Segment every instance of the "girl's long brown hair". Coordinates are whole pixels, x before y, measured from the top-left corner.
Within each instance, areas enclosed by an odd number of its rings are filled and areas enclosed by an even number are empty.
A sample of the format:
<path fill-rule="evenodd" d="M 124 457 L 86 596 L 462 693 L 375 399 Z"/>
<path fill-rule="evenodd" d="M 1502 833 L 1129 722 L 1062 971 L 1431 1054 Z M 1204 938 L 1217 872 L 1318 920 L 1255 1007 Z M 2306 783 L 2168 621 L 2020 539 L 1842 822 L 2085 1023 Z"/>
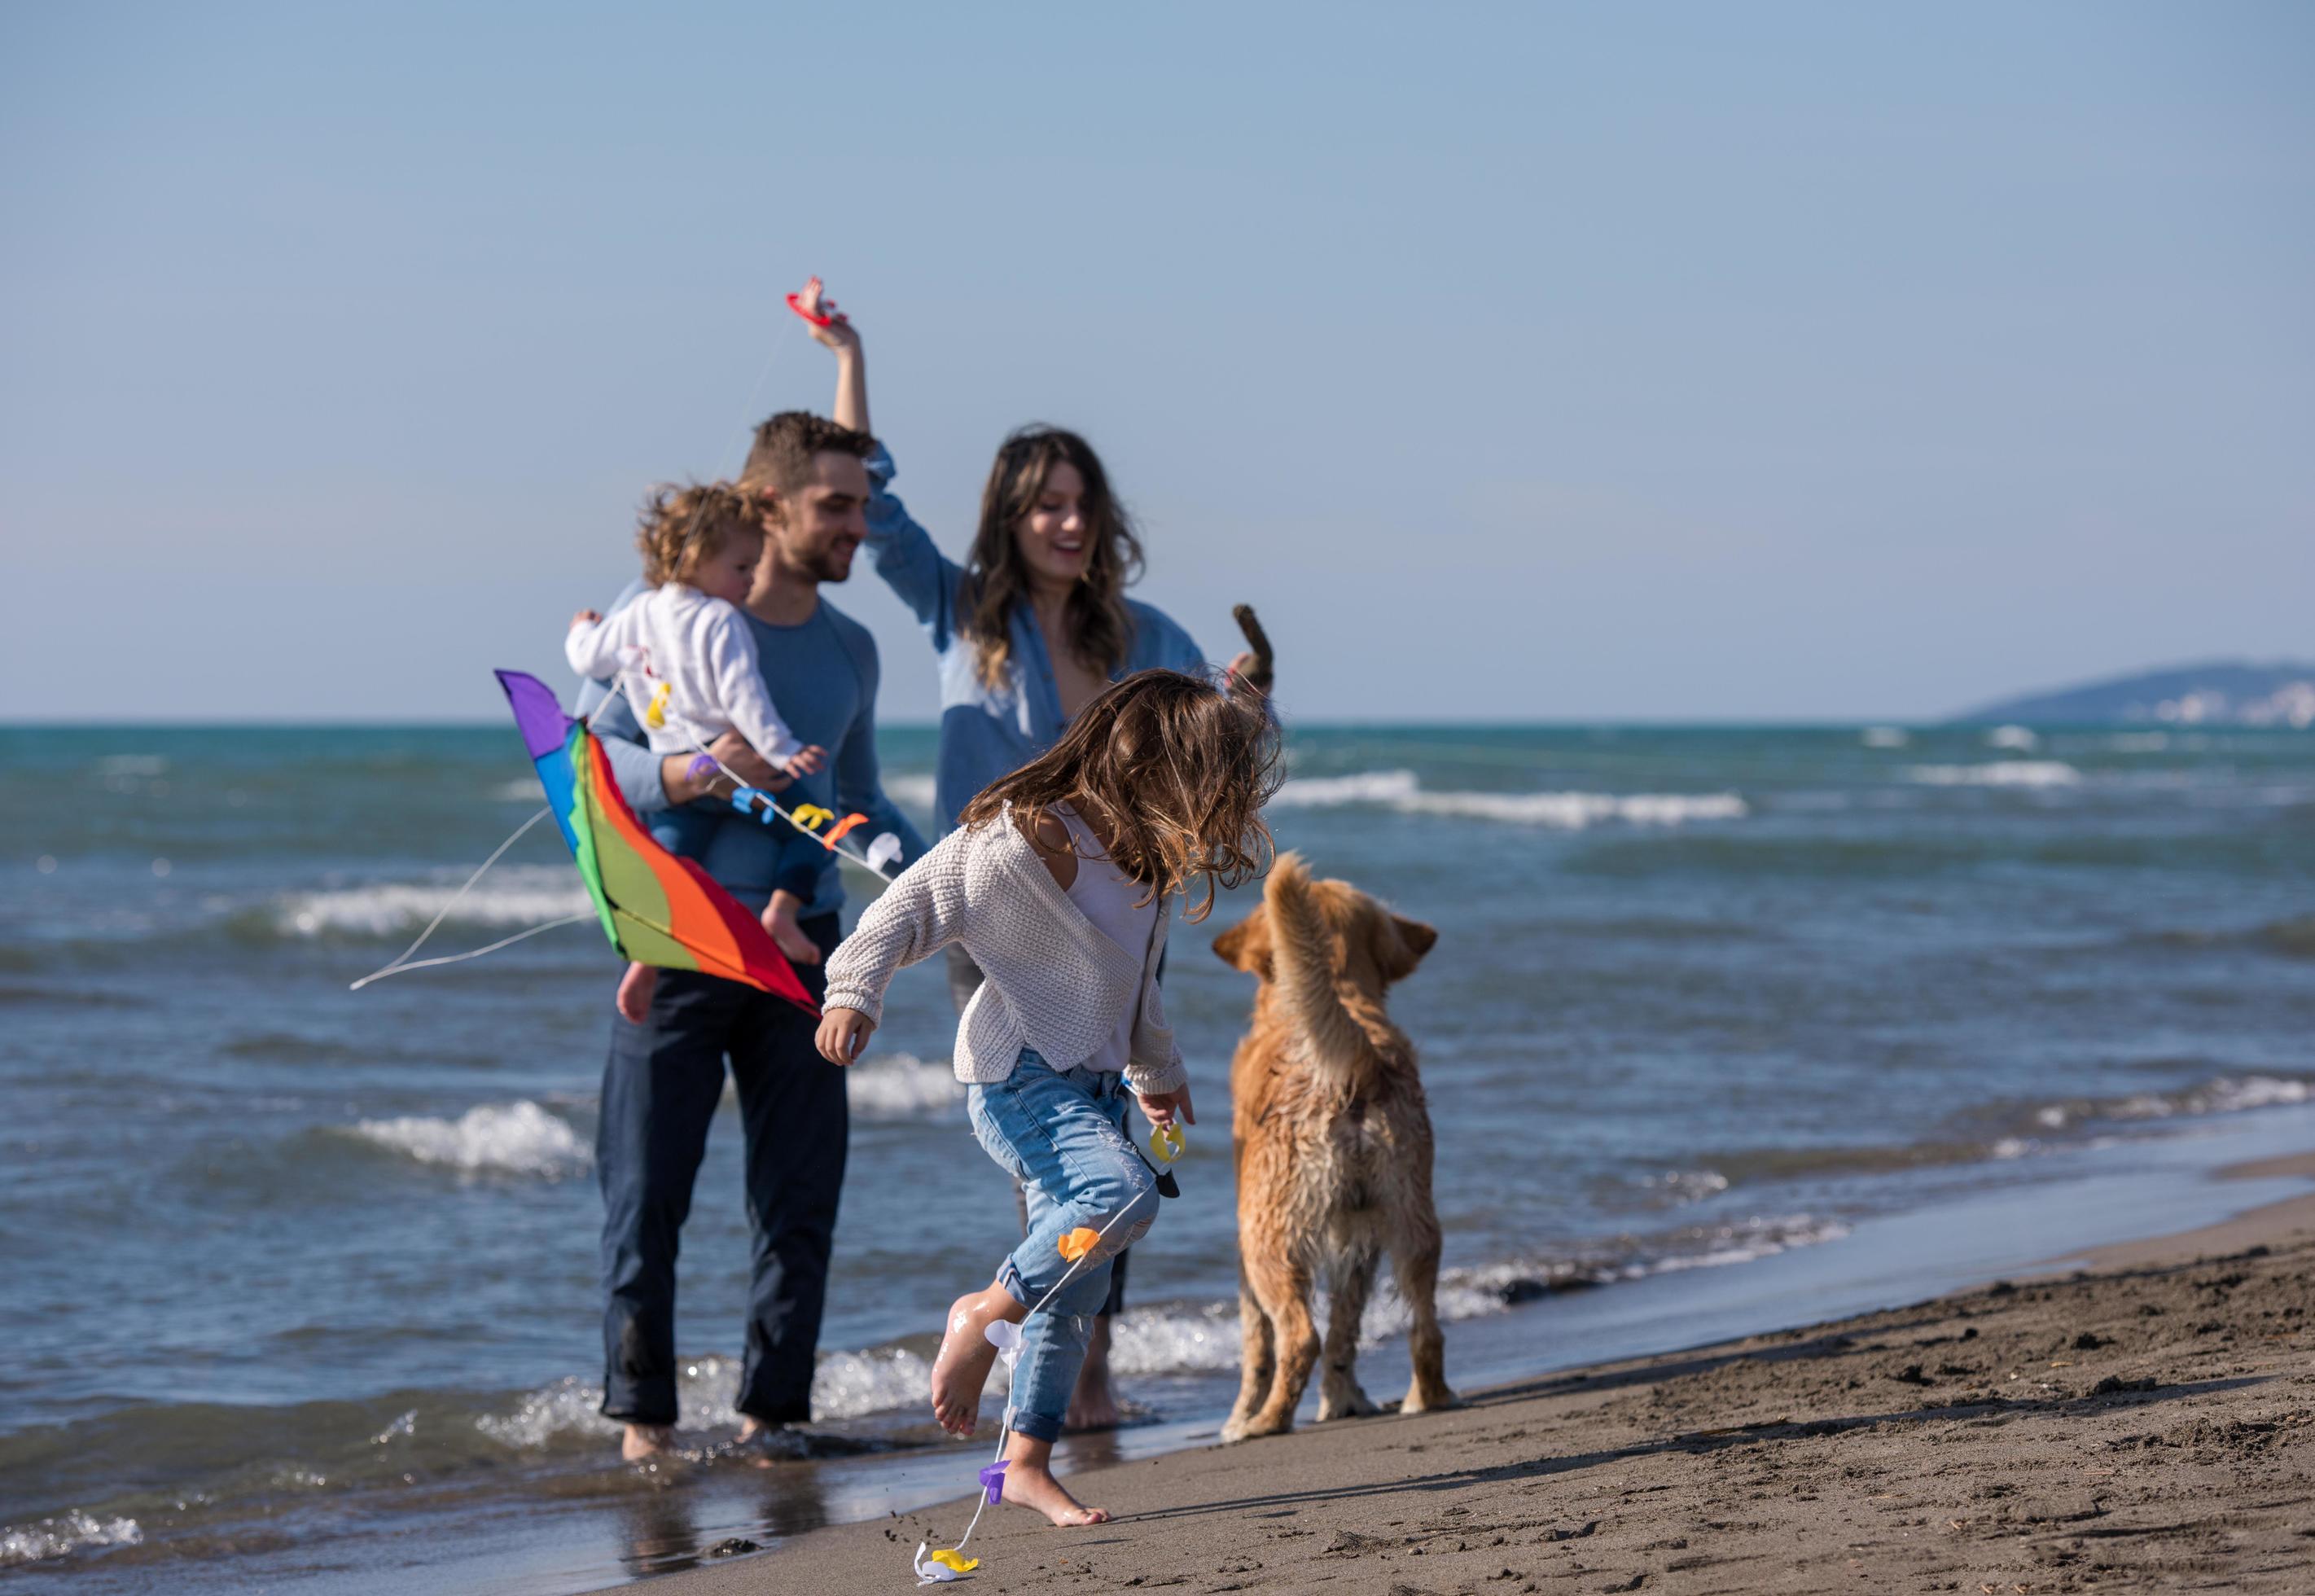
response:
<path fill-rule="evenodd" d="M 1274 848 L 1261 811 L 1283 778 L 1278 728 L 1260 695 L 1227 693 L 1212 681 L 1175 671 L 1152 669 L 1111 686 L 1081 711 L 1062 737 L 1040 758 L 986 788 L 965 807 L 958 823 L 969 828 L 1000 820 L 1007 803 L 1031 814 L 1066 803 L 1108 840 L 1108 856 L 1120 871 L 1145 887 L 1144 903 L 1203 882 L 1204 900 L 1185 918 L 1201 921 L 1211 909 L 1217 887 L 1234 887 L 1266 870 Z"/>
<path fill-rule="evenodd" d="M 1131 644 L 1135 624 L 1122 591 L 1141 572 L 1145 556 L 1129 518 L 1111 492 L 1104 470 L 1090 445 L 1067 430 L 1037 425 L 1014 432 L 1000 447 L 985 486 L 980 522 L 968 563 L 960 628 L 974 645 L 976 675 L 985 687 L 1001 687 L 1012 661 L 1010 622 L 1029 585 L 1016 531 L 1035 505 L 1055 465 L 1066 462 L 1076 468 L 1085 483 L 1082 509 L 1092 549 L 1087 569 L 1067 601 L 1067 646 L 1082 662 L 1105 678 L 1123 665 Z"/>

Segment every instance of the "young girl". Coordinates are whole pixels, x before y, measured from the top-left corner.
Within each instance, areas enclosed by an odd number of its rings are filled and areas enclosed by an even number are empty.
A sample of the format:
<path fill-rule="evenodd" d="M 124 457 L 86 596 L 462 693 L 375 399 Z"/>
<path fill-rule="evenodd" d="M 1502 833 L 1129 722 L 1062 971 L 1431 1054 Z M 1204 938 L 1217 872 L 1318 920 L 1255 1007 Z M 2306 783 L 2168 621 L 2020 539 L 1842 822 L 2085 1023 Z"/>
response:
<path fill-rule="evenodd" d="M 608 620 L 591 609 L 574 616 L 565 642 L 571 667 L 588 677 L 616 676 L 654 752 L 687 753 L 734 729 L 787 780 L 821 768 L 825 750 L 799 742 L 774 704 L 760 669 L 758 648 L 740 606 L 747 600 L 763 543 L 762 510 L 749 496 L 721 483 L 658 490 L 646 502 L 636 537 L 649 589 Z M 814 860 L 792 881 L 785 872 L 762 919 L 778 946 L 792 960 L 818 962 L 819 949 L 798 926 L 798 915 L 812 893 L 820 861 Z M 697 858 L 714 825 L 732 815 L 726 805 L 705 802 L 654 817 L 656 837 L 672 851 Z M 633 963 L 618 989 L 618 1008 L 632 1021 L 640 1024 L 657 980 L 654 969 Z"/>
<path fill-rule="evenodd" d="M 957 828 L 872 905 L 830 960 L 818 1046 L 835 1063 L 853 1062 L 880 1018 L 884 989 L 896 971 L 955 944 L 966 948 L 986 977 L 961 1021 L 954 1063 L 980 1144 L 1029 1191 L 1029 1232 L 989 1286 L 953 1303 L 932 1375 L 932 1406 L 945 1430 L 971 1435 L 996 1351 L 984 1334 L 996 1319 L 1025 1325 L 1008 1406 L 1004 1498 L 1042 1512 L 1055 1525 L 1104 1522 L 1108 1512 L 1079 1503 L 1051 1475 L 1049 1458 L 1087 1350 L 1087 1321 L 1107 1297 L 1111 1259 L 1146 1233 L 1156 1215 L 1156 1178 L 1125 1131 L 1129 1087 L 1153 1125 L 1194 1122 L 1187 1081 L 1155 981 L 1175 896 L 1204 886 L 1193 921 L 1211 910 L 1216 885 L 1233 886 L 1260 872 L 1270 848 L 1260 811 L 1279 783 L 1277 727 L 1258 695 L 1230 695 L 1209 681 L 1166 669 L 1131 676 L 1094 698 L 1049 751 L 989 786 L 964 808 Z M 1100 1233 L 1074 1272 L 1057 1244 L 1080 1228 Z M 1027 1316 L 1067 1276 L 1067 1283 L 1033 1319 Z"/>

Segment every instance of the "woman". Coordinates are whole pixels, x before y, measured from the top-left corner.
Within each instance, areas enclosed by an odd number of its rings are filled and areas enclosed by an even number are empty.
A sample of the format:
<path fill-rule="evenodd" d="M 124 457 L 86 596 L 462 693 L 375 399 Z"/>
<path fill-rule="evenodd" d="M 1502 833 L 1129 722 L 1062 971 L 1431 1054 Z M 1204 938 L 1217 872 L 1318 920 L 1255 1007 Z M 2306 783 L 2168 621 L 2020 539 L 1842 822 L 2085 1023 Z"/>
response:
<path fill-rule="evenodd" d="M 935 802 L 945 835 L 978 793 L 1045 753 L 1086 705 L 1122 677 L 1151 668 L 1202 672 L 1206 658 L 1185 631 L 1158 609 L 1125 596 L 1144 564 L 1140 544 L 1093 449 L 1078 435 L 1058 428 L 1032 426 L 1016 432 L 1000 447 L 985 487 L 979 527 L 964 565 L 949 560 L 887 488 L 895 470 L 882 448 L 868 464 L 875 491 L 867 508 L 868 547 L 875 570 L 925 626 L 936 652 L 943 695 Z M 1071 1428 L 1107 1428 L 1118 1422 L 1108 1360 L 1112 1317 L 1122 1310 L 1128 1254 L 1115 1258 L 1110 1295 L 1097 1319 L 1067 1421 Z M 836 353 L 839 366 L 833 418 L 842 426 L 870 432 L 864 357 L 859 333 L 847 321 L 812 325 L 815 339 Z M 982 981 L 981 973 L 960 945 L 946 952 L 951 996 L 961 1012 Z M 1255 657 L 1243 652 L 1230 663 L 1231 680 L 1242 680 Z"/>

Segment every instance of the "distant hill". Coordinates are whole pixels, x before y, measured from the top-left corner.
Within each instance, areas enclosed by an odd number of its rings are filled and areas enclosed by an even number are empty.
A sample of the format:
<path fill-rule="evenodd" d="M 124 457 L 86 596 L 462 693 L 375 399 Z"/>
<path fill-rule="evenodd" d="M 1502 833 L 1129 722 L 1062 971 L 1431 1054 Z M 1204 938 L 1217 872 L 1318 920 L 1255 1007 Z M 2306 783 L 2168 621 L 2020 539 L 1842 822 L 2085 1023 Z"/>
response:
<path fill-rule="evenodd" d="M 2216 661 L 2113 678 L 2060 690 L 2023 696 L 1980 707 L 1955 718 L 1961 723 L 2217 724 L 2308 728 L 2315 723 L 2315 663 Z"/>

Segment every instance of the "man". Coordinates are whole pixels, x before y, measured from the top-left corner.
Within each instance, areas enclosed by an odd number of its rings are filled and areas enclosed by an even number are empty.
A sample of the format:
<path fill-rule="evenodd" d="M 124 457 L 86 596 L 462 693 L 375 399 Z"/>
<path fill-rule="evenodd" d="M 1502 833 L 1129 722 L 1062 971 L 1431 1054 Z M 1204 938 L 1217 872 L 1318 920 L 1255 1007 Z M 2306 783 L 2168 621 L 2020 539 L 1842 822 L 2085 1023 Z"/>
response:
<path fill-rule="evenodd" d="M 753 1274 L 740 1386 L 741 1443 L 759 1443 L 772 1427 L 809 1421 L 812 1374 L 848 1133 L 844 1074 L 817 1055 L 812 1018 L 781 998 L 694 971 L 662 971 L 647 1015 L 639 1025 L 616 1016 L 603 1085 L 597 1159 L 606 1210 L 600 1256 L 607 1296 L 604 1414 L 625 1424 L 622 1453 L 632 1461 L 670 1449 L 676 1419 L 675 1269 L 679 1240 L 729 1059 L 743 1125 Z M 924 850 L 923 839 L 882 794 L 874 738 L 878 654 L 869 632 L 820 598 L 820 584 L 846 581 L 864 535 L 873 439 L 806 412 L 783 412 L 760 426 L 739 484 L 764 496 L 766 541 L 746 605 L 764 676 L 800 740 L 829 750 L 828 768 L 799 778 L 785 799 L 869 816 L 868 834 L 896 832 L 909 860 Z M 841 885 L 834 856 L 786 826 L 765 827 L 736 817 L 718 829 L 699 863 L 751 912 L 767 901 L 785 854 L 802 847 L 826 856 L 817 891 L 799 919 L 824 959 L 840 940 Z M 730 791 L 728 779 L 693 777 L 690 757 L 652 754 L 626 703 L 616 702 L 594 722 L 625 798 L 640 814 Z M 729 733 L 711 749 L 752 785 L 771 785 L 777 774 Z M 816 999 L 823 983 L 820 963 L 797 967 Z"/>

